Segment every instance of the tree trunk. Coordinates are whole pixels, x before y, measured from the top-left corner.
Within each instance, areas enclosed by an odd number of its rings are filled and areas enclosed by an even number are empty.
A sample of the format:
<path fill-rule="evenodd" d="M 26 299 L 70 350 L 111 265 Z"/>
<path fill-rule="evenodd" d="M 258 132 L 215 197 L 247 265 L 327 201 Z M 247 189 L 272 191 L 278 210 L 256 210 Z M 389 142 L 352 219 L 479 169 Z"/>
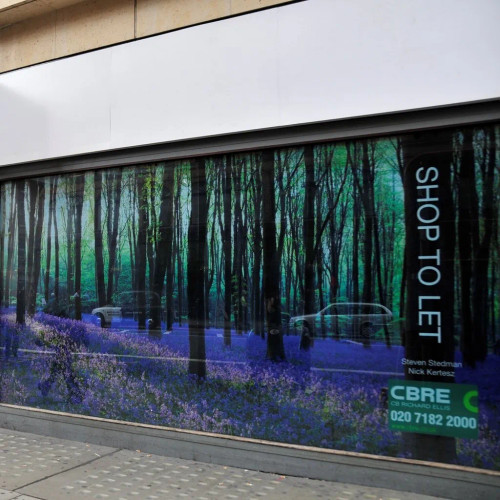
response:
<path fill-rule="evenodd" d="M 94 173 L 94 238 L 95 260 L 96 286 L 98 306 L 100 307 L 106 305 L 106 291 L 104 277 L 103 241 L 102 223 L 102 219 L 101 215 L 102 211 L 102 175 L 101 171 L 97 170 Z"/>
<path fill-rule="evenodd" d="M 27 231 L 28 241 L 26 257 L 27 266 L 26 283 L 26 296 L 25 300 L 26 304 L 26 311 L 28 315 L 33 316 L 35 307 L 32 303 L 33 297 L 33 292 L 35 285 L 33 281 L 34 252 L 35 238 L 36 212 L 37 206 L 38 182 L 32 178 L 27 181 L 29 196 L 28 209 L 29 207 Z"/>
<path fill-rule="evenodd" d="M 261 176 L 257 165 L 255 169 L 255 174 L 254 185 L 255 189 L 254 210 L 254 214 L 253 241 L 254 247 L 253 251 L 254 257 L 252 276 L 253 290 L 254 314 L 253 321 L 255 334 L 260 336 L 264 335 L 263 313 L 261 287 L 262 246 L 262 231 L 261 227 L 262 223 L 262 187 Z"/>
<path fill-rule="evenodd" d="M 135 256 L 134 234 L 130 223 L 127 226 L 127 236 L 129 249 L 130 261 L 130 270 L 131 282 L 132 289 L 136 289 L 135 282 L 136 273 Z"/>
<path fill-rule="evenodd" d="M 481 166 L 482 180 L 482 209 L 481 218 L 483 222 L 483 228 L 482 235 L 475 253 L 474 264 L 475 269 L 472 294 L 473 320 L 475 336 L 474 347 L 474 353 L 476 361 L 484 361 L 487 355 L 488 343 L 488 273 L 491 243 L 493 237 L 495 216 L 498 212 L 495 206 L 494 185 L 494 178 L 496 158 L 496 145 L 494 128 L 490 127 L 486 130 L 485 139 L 486 145 L 483 152 L 484 160 Z M 475 227 L 480 228 L 479 219 Z"/>
<path fill-rule="evenodd" d="M 84 197 L 85 174 L 76 176 L 75 182 L 75 292 L 74 296 L 75 310 L 75 320 L 81 320 L 82 318 L 81 298 L 82 294 L 81 286 L 82 268 L 82 216 Z"/>
<path fill-rule="evenodd" d="M 14 249 L 16 232 L 17 210 L 17 203 L 15 203 L 15 197 L 16 191 L 14 183 L 11 188 L 11 199 L 10 203 L 11 211 L 9 219 L 9 226 L 8 233 L 9 235 L 7 245 L 7 254 L 6 273 L 5 282 L 4 305 L 8 307 L 10 304 L 10 297 L 12 286 L 11 282 L 13 269 Z"/>
<path fill-rule="evenodd" d="M 318 182 L 317 194 L 315 198 L 316 212 L 315 223 L 315 233 L 318 238 L 315 244 L 315 270 L 317 282 L 318 298 L 318 304 L 319 310 L 323 310 L 326 306 L 324 296 L 324 277 L 325 265 L 322 239 L 322 235 L 319 236 L 322 231 L 323 220 L 322 222 L 324 201 L 327 197 L 324 183 Z M 326 175 L 330 169 L 328 163 L 322 159 L 326 156 L 322 148 L 318 148 L 319 153 L 323 153 L 320 157 L 321 161 L 318 166 L 318 170 L 321 168 L 326 171 L 325 175 L 320 176 L 328 181 Z M 321 317 L 321 337 L 326 338 L 326 324 L 324 316 Z M 318 173 L 318 177 L 321 175 Z"/>
<path fill-rule="evenodd" d="M 6 212 L 5 188 L 5 184 L 0 186 L 0 309 L 4 302 L 4 266 L 5 244 L 4 237 L 5 239 Z"/>
<path fill-rule="evenodd" d="M 51 263 L 52 241 L 52 223 L 54 216 L 54 188 L 55 178 L 49 178 L 49 209 L 48 220 L 47 237 L 46 260 L 44 282 L 44 292 L 45 302 L 48 303 L 50 299 L 50 273 Z"/>
<path fill-rule="evenodd" d="M 355 183 L 353 191 L 353 236 L 352 241 L 353 247 L 352 282 L 353 286 L 352 299 L 354 303 L 360 302 L 359 283 L 359 241 L 361 212 L 359 188 L 358 187 L 359 183 Z M 353 178 L 357 179 L 357 173 L 354 172 L 357 167 L 356 163 L 356 145 L 353 146 L 354 152 L 354 159 L 350 162 L 352 171 L 353 169 Z M 348 145 L 347 148 L 349 152 L 351 145 Z"/>
<path fill-rule="evenodd" d="M 171 187 L 169 194 L 171 198 L 169 206 L 170 214 L 167 214 L 167 218 L 170 222 L 170 224 L 167 228 L 167 252 L 166 275 L 166 311 L 165 318 L 166 330 L 168 331 L 172 330 L 174 321 L 174 236 L 175 226 L 173 206 L 174 198 L 174 185 L 175 179 L 174 175 L 175 169 L 175 163 L 170 163 L 164 167 L 172 170 Z"/>
<path fill-rule="evenodd" d="M 67 274 L 66 278 L 67 286 L 67 295 L 68 303 L 70 302 L 70 298 L 74 293 L 74 279 L 73 256 L 72 252 L 73 246 L 74 228 L 73 228 L 75 212 L 74 205 L 74 180 L 71 176 L 66 182 L 66 195 L 68 211 L 67 212 L 66 238 L 67 246 Z"/>
<path fill-rule="evenodd" d="M 375 203 L 374 187 L 375 173 L 375 160 L 374 156 L 375 150 L 374 144 L 372 142 L 372 149 L 370 157 L 370 168 L 372 173 L 371 194 L 370 198 L 371 212 L 373 219 L 373 230 L 375 253 L 375 266 L 379 297 L 379 303 L 387 307 L 387 298 L 382 277 L 382 265 L 383 261 L 380 248 L 379 227 Z M 391 345 L 388 325 L 384 323 L 383 327 L 386 346 L 390 347 Z"/>
<path fill-rule="evenodd" d="M 147 230 L 147 191 L 145 183 L 145 172 L 136 172 L 136 181 L 138 205 L 138 224 L 136 246 L 136 278 L 135 282 L 136 292 L 136 302 L 138 314 L 138 328 L 143 331 L 146 327 L 146 262 Z"/>
<path fill-rule="evenodd" d="M 17 279 L 16 323 L 23 325 L 25 322 L 25 299 L 26 295 L 25 291 L 26 283 L 26 237 L 25 204 L 25 180 L 17 180 L 16 185 L 17 224 L 18 231 L 17 233 L 18 245 Z"/>
<path fill-rule="evenodd" d="M 263 207 L 263 278 L 264 300 L 266 315 L 267 337 L 267 359 L 274 361 L 286 361 L 281 324 L 281 303 L 279 281 L 279 274 L 280 266 L 277 258 L 276 241 L 274 168 L 274 150 L 263 150 L 262 157 L 262 185 Z"/>
<path fill-rule="evenodd" d="M 146 201 L 146 225 L 147 229 L 146 234 L 146 253 L 148 272 L 149 290 L 153 289 L 154 269 L 154 253 L 155 231 L 153 219 L 153 208 L 152 203 L 154 199 L 152 192 L 154 188 L 154 174 L 150 171 L 148 174 L 149 179 L 146 186 L 147 198 L 149 194 L 149 201 Z"/>
<path fill-rule="evenodd" d="M 232 281 L 233 311 L 236 334 L 242 335 L 242 295 L 243 291 L 242 284 L 242 242 L 244 238 L 242 227 L 241 187 L 241 164 L 232 166 L 232 172 L 234 191 L 234 197 L 235 201 L 234 208 L 233 235 L 233 262 Z M 231 155 L 230 162 L 234 158 Z"/>
<path fill-rule="evenodd" d="M 374 277 L 373 254 L 374 226 L 374 169 L 368 153 L 368 140 L 363 140 L 361 144 L 362 152 L 362 163 L 361 182 L 358 173 L 356 162 L 352 162 L 352 171 L 355 182 L 355 186 L 360 193 L 361 202 L 363 207 L 364 221 L 363 256 L 363 276 L 362 303 L 367 304 L 373 302 L 373 285 Z M 365 329 L 363 324 L 358 331 L 352 334 L 360 337 L 365 347 L 371 346 L 370 328 Z M 361 310 L 363 314 L 369 313 L 370 306 L 364 305 Z"/>
<path fill-rule="evenodd" d="M 151 302 L 151 310 L 152 328 L 149 332 L 156 336 L 161 335 L 161 299 L 166 272 L 167 280 L 172 287 L 172 256 L 173 222 L 174 174 L 174 164 L 167 164 L 163 168 L 160 214 L 160 219 L 158 231 L 158 240 L 154 272 Z M 167 290 L 166 301 L 167 305 L 166 330 L 171 330 L 172 326 L 172 297 L 168 292 L 168 285 Z M 168 269 L 171 273 L 167 273 Z"/>
<path fill-rule="evenodd" d="M 54 199 L 54 211 L 53 215 L 54 229 L 54 235 L 55 239 L 54 244 L 55 255 L 54 253 L 55 266 L 54 273 L 55 271 L 54 292 L 56 303 L 59 299 L 60 281 L 60 264 L 59 241 L 58 229 L 56 205 L 57 199 L 57 186 L 58 182 L 57 177 L 54 181 L 54 191 L 53 195 Z"/>
<path fill-rule="evenodd" d="M 315 200 L 316 188 L 314 166 L 314 152 L 312 144 L 304 147 L 305 175 L 305 191 L 303 221 L 303 238 L 305 250 L 304 283 L 304 314 L 309 315 L 315 313 L 315 292 L 314 275 L 315 257 L 314 252 Z M 300 345 L 300 350 L 308 350 L 312 346 L 315 324 L 310 324 L 308 328 L 304 328 L 301 336 Z"/>
<path fill-rule="evenodd" d="M 460 285 L 462 326 L 461 345 L 464 362 L 470 366 L 475 366 L 475 352 L 474 331 L 477 325 L 473 325 L 472 308 L 472 288 L 474 269 L 473 260 L 478 244 L 478 205 L 476 185 L 473 144 L 473 129 L 465 129 L 463 133 L 463 140 L 462 151 L 458 176 L 458 242 L 460 265 Z"/>
<path fill-rule="evenodd" d="M 45 180 L 38 181 L 37 208 L 37 212 L 35 232 L 35 239 L 33 251 L 33 270 L 32 287 L 30 295 L 30 305 L 28 313 L 32 316 L 36 313 L 36 301 L 38 284 L 40 279 L 41 263 L 42 258 L 41 253 L 42 233 L 44 218 L 45 196 Z"/>
<path fill-rule="evenodd" d="M 205 260 L 205 275 L 204 279 L 205 283 L 205 322 L 206 328 L 210 328 L 211 325 L 210 320 L 210 291 L 211 291 L 214 279 L 215 267 L 215 222 L 211 223 L 211 232 L 207 242 Z M 214 211 L 209 213 L 211 202 L 211 193 L 207 191 L 207 199 L 206 203 L 207 209 L 207 213 L 212 221 L 215 221 L 215 203 L 214 204 Z M 206 161 L 205 166 L 206 172 L 209 165 L 214 163 Z M 209 179 L 208 185 L 212 185 Z M 208 232 L 208 225 L 207 230 Z"/>
<path fill-rule="evenodd" d="M 206 263 L 207 213 L 207 190 L 204 160 L 194 159 L 191 162 L 191 212 L 188 236 L 188 310 L 190 355 L 189 366 L 189 373 L 203 379 L 206 375 L 205 330 L 205 311 L 204 274 Z"/>
<path fill-rule="evenodd" d="M 226 157 L 225 162 L 223 185 L 224 226 L 223 235 L 224 271 L 224 345 L 227 347 L 231 346 L 231 313 L 232 315 L 231 298 L 232 285 L 231 278 L 231 269 L 232 265 L 231 252 L 232 241 L 231 230 L 231 211 L 232 185 L 231 181 L 232 175 L 232 161 Z"/>
<path fill-rule="evenodd" d="M 110 196 L 112 196 L 112 204 L 109 200 L 109 206 L 112 206 L 112 217 L 108 211 L 108 248 L 109 252 L 108 275 L 108 282 L 106 298 L 107 303 L 111 304 L 114 290 L 115 288 L 114 281 L 116 272 L 116 257 L 118 241 L 119 218 L 120 212 L 122 185 L 122 169 L 116 169 L 109 182 L 111 182 L 112 186 L 110 190 Z"/>
<path fill-rule="evenodd" d="M 182 177 L 183 173 L 179 167 L 178 172 L 176 193 L 174 203 L 174 208 L 176 224 L 175 237 L 176 244 L 177 270 L 177 275 L 178 319 L 179 326 L 182 326 L 182 317 L 184 310 L 184 306 L 183 295 L 184 291 L 183 278 L 184 274 L 182 252 L 183 252 L 182 237 L 181 204 Z"/>
<path fill-rule="evenodd" d="M 153 282 L 155 273 L 155 269 L 154 269 L 158 243 L 157 232 L 157 219 L 155 201 L 156 203 L 156 178 L 155 171 L 158 165 L 152 165 L 149 170 L 149 200 L 148 223 L 147 249 L 149 272 L 149 289 L 153 290 Z"/>
<path fill-rule="evenodd" d="M 374 219 L 373 206 L 374 206 L 372 198 L 373 194 L 373 187 L 374 177 L 368 153 L 368 145 L 366 139 L 362 144 L 362 190 L 361 194 L 364 211 L 364 234 L 363 257 L 364 268 L 363 281 L 362 302 L 369 303 L 373 301 L 373 287 L 372 272 Z"/>

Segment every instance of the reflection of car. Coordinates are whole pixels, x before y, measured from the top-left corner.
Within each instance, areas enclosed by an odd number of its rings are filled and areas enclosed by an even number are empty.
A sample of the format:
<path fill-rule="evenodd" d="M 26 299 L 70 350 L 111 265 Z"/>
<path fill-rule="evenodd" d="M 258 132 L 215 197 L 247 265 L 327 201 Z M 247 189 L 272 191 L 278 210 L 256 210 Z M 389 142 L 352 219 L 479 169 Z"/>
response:
<path fill-rule="evenodd" d="M 154 317 L 159 317 L 161 322 L 163 315 L 160 298 L 153 292 L 143 291 L 129 291 L 123 292 L 117 295 L 113 305 L 108 305 L 93 309 L 92 314 L 97 318 L 100 323 L 101 327 L 105 328 L 110 326 L 113 320 L 118 321 L 128 318 L 138 322 L 140 311 L 138 305 L 141 299 L 145 302 L 147 323 L 150 328 L 154 326 Z M 158 314 L 152 313 L 155 309 Z"/>
<path fill-rule="evenodd" d="M 289 313 L 281 311 L 281 319 L 282 333 L 288 335 L 289 333 L 289 328 L 291 316 Z"/>
<path fill-rule="evenodd" d="M 112 321 L 116 320 L 120 321 L 122 318 L 121 307 L 115 307 L 111 305 L 104 306 L 93 309 L 91 313 L 96 317 L 99 323 L 102 328 L 106 328 L 111 325 Z"/>
<path fill-rule="evenodd" d="M 289 326 L 304 335 L 309 335 L 316 330 L 322 328 L 326 331 L 328 336 L 334 336 L 338 338 L 348 338 L 366 341 L 370 339 L 376 331 L 383 327 L 388 325 L 392 320 L 392 312 L 386 307 L 380 304 L 366 303 L 335 303 L 329 305 L 317 313 L 306 315 L 291 317 Z"/>

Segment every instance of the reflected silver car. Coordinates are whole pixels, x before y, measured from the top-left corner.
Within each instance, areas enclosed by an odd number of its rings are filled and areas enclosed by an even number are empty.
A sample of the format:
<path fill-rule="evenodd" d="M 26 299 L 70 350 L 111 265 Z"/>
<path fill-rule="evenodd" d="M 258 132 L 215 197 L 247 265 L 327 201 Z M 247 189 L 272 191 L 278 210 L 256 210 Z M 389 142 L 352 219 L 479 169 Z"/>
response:
<path fill-rule="evenodd" d="M 110 305 L 99 307 L 92 310 L 91 314 L 97 319 L 98 323 L 101 328 L 108 328 L 113 321 L 121 321 L 122 317 L 122 311 L 121 307 L 117 307 Z"/>
<path fill-rule="evenodd" d="M 122 292 L 114 299 L 114 305 L 107 305 L 96 308 L 92 310 L 92 314 L 100 324 L 101 327 L 106 328 L 110 326 L 112 322 L 119 322 L 126 319 L 130 319 L 134 321 L 138 321 L 140 315 L 140 311 L 138 305 L 140 298 L 145 303 L 147 318 L 146 322 L 150 328 L 155 325 L 151 317 L 153 308 L 153 298 L 155 298 L 157 306 L 155 306 L 161 321 L 163 317 L 163 312 L 160 298 L 157 293 L 146 291 L 128 291 Z"/>
<path fill-rule="evenodd" d="M 378 330 L 390 324 L 393 318 L 392 312 L 386 307 L 380 304 L 370 303 L 358 303 L 345 302 L 341 303 L 333 303 L 316 313 L 305 315 L 295 316 L 290 319 L 290 326 L 295 332 L 305 336 L 318 335 L 314 332 L 325 331 L 327 337 L 344 338 L 365 342 L 370 340 Z"/>

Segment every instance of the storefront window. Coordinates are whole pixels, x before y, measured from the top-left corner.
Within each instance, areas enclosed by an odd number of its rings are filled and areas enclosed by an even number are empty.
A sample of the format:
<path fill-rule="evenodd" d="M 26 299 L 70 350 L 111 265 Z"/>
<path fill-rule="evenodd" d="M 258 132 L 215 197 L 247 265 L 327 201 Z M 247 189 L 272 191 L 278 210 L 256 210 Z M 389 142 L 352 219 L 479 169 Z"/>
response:
<path fill-rule="evenodd" d="M 15 180 L 1 184 L 0 210 L 0 402 L 94 416 L 325 448 L 500 469 L 499 416 L 500 340 L 498 281 L 499 128 L 487 125 L 380 138 L 318 144 Z"/>

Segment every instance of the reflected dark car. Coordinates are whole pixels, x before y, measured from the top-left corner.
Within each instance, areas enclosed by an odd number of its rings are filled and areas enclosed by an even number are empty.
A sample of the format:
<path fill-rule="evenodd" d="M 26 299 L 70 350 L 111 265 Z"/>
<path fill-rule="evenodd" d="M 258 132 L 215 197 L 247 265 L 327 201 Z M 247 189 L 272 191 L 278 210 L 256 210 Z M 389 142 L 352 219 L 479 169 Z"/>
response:
<path fill-rule="evenodd" d="M 349 303 L 335 303 L 329 305 L 319 312 L 307 315 L 295 316 L 290 319 L 290 327 L 294 332 L 302 335 L 309 336 L 323 327 L 328 336 L 333 336 L 337 338 L 347 338 L 364 342 L 372 338 L 377 331 L 391 323 L 393 315 L 391 311 L 383 305 L 371 303 Z"/>

